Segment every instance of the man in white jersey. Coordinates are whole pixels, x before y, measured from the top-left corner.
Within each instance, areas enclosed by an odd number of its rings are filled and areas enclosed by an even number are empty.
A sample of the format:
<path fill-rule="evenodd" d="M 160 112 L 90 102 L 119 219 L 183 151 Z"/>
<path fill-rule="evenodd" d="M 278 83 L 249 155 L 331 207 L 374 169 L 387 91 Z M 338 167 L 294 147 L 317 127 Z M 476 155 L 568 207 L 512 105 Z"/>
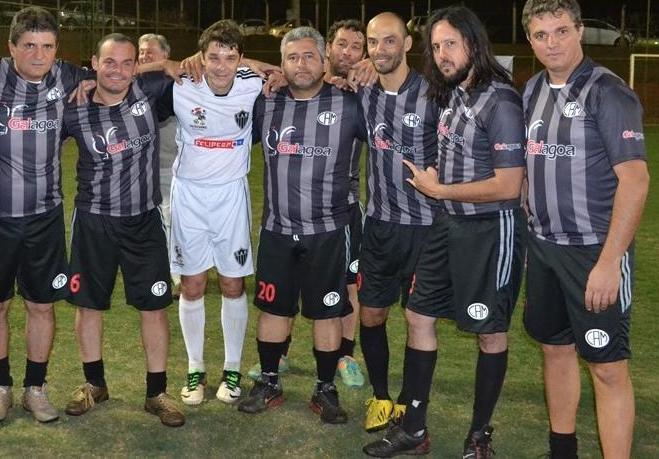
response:
<path fill-rule="evenodd" d="M 198 86 L 189 80 L 173 87 L 173 107 L 179 122 L 178 140 L 179 152 L 173 167 L 174 175 L 172 190 L 172 225 L 170 255 L 171 272 L 181 275 L 180 320 L 189 360 L 187 383 L 180 393 L 183 402 L 190 405 L 200 404 L 204 399 L 206 372 L 203 356 L 205 313 L 204 294 L 208 278 L 207 270 L 215 265 L 219 273 L 218 281 L 222 294 L 221 318 L 225 350 L 224 372 L 216 397 L 227 403 L 234 403 L 240 395 L 240 371 L 241 355 L 248 316 L 244 277 L 253 274 L 252 253 L 250 239 L 250 209 L 249 190 L 246 175 L 249 169 L 253 104 L 262 89 L 262 80 L 254 73 L 238 68 L 242 57 L 242 36 L 233 21 L 219 21 L 204 31 L 199 42 L 206 73 Z"/>

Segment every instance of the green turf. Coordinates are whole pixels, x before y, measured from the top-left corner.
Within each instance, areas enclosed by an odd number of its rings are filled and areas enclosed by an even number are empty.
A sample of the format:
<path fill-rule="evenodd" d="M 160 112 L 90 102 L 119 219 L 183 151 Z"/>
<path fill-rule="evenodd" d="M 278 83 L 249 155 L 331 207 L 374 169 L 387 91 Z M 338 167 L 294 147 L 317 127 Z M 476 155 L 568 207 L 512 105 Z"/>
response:
<path fill-rule="evenodd" d="M 210 378 L 209 400 L 198 408 L 185 408 L 188 423 L 180 429 L 167 428 L 142 410 L 144 391 L 144 359 L 141 347 L 137 313 L 124 303 L 122 282 L 118 279 L 111 311 L 106 314 L 104 358 L 111 399 L 83 417 L 74 418 L 63 415 L 59 421 L 49 425 L 39 425 L 20 408 L 20 390 L 25 356 L 24 339 L 24 315 L 22 305 L 16 300 L 10 314 L 12 336 L 11 359 L 16 386 L 15 401 L 17 405 L 0 427 L 0 456 L 74 457 L 78 456 L 151 457 L 209 456 L 214 457 L 361 457 L 361 446 L 379 436 L 366 434 L 361 427 L 365 399 L 369 396 L 369 389 L 348 390 L 339 384 L 342 401 L 351 417 L 347 426 L 323 426 L 307 407 L 315 375 L 308 321 L 298 319 L 291 348 L 292 371 L 283 380 L 287 401 L 281 408 L 258 416 L 244 415 L 212 398 L 219 382 L 222 358 L 219 324 L 219 299 L 215 282 L 209 288 L 207 299 L 206 363 Z M 659 189 L 656 182 L 651 185 L 650 197 L 637 241 L 637 264 L 632 336 L 634 357 L 631 363 L 636 392 L 637 416 L 633 456 L 639 458 L 659 457 L 659 404 L 655 389 L 659 386 L 657 307 L 659 294 L 655 283 L 659 250 Z M 538 348 L 526 335 L 521 324 L 521 307 L 514 316 L 510 340 L 510 364 L 506 383 L 494 420 L 497 458 L 533 458 L 546 451 L 547 423 L 541 381 L 541 358 Z M 459 457 L 470 416 L 476 344 L 472 336 L 456 332 L 451 323 L 442 321 L 438 327 L 441 347 L 431 398 L 429 421 L 434 457 Z M 51 397 L 62 410 L 73 388 L 83 380 L 73 332 L 73 309 L 64 302 L 57 305 L 57 334 L 49 372 Z M 580 454 L 584 458 L 600 458 L 593 412 L 593 398 L 591 384 L 584 378 L 579 419 Z M 177 395 L 187 370 L 185 350 L 179 328 L 176 306 L 170 309 L 171 337 L 169 371 L 170 393 Z M 391 390 L 394 397 L 400 385 L 405 334 L 402 316 L 395 307 L 389 325 L 391 360 Z M 260 217 L 262 202 L 262 157 L 256 148 L 250 177 L 255 221 Z M 66 208 L 70 214 L 75 188 L 75 148 L 69 143 L 64 154 Z M 256 314 L 253 308 L 244 353 L 243 372 L 256 360 L 254 318 Z M 658 169 L 659 127 L 648 128 L 647 137 L 651 173 Z M 250 297 L 254 294 L 251 278 L 248 287 Z"/>

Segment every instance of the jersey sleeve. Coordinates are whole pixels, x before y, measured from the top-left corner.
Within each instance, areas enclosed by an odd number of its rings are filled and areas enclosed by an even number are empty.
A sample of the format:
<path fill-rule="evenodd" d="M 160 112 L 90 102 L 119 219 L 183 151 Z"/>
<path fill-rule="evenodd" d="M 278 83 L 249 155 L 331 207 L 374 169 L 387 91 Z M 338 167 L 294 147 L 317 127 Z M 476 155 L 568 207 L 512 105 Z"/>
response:
<path fill-rule="evenodd" d="M 84 80 L 96 79 L 96 73 L 94 70 L 84 67 L 80 67 L 70 63 L 62 61 L 60 61 L 60 68 L 62 80 L 65 84 L 65 91 L 67 94 L 76 89 L 79 83 Z"/>
<path fill-rule="evenodd" d="M 252 144 L 256 144 L 261 142 L 261 134 L 264 114 L 265 102 L 265 97 L 263 94 L 259 94 L 255 101 L 253 109 L 252 141 Z"/>
<path fill-rule="evenodd" d="M 490 148 L 493 168 L 525 167 L 524 153 L 525 125 L 521 99 L 517 93 L 508 90 L 499 92 L 500 96 L 494 105 L 489 115 L 486 130 Z"/>
<path fill-rule="evenodd" d="M 646 159 L 646 152 L 642 120 L 643 116 L 642 107 L 635 93 L 628 87 L 622 83 L 608 85 L 600 91 L 595 116 L 598 130 L 610 161 L 612 165 L 635 159 Z"/>
<path fill-rule="evenodd" d="M 367 142 L 368 136 L 365 116 L 364 111 L 362 105 L 355 95 L 352 99 L 354 102 L 356 109 L 356 121 L 355 125 L 356 133 L 356 137 L 363 142 Z"/>
<path fill-rule="evenodd" d="M 142 89 L 149 97 L 153 97 L 156 101 L 156 109 L 158 113 L 158 117 L 159 121 L 163 121 L 169 117 L 174 115 L 173 104 L 173 79 L 164 74 L 164 72 L 146 72 L 138 77 Z"/>

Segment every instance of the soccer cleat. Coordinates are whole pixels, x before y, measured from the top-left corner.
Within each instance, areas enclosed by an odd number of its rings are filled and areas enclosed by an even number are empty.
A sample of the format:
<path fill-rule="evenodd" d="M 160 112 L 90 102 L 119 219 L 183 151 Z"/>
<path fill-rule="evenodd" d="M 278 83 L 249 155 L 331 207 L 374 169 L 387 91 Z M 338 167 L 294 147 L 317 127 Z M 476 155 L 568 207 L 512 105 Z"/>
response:
<path fill-rule="evenodd" d="M 238 371 L 224 370 L 222 380 L 215 396 L 221 401 L 230 404 L 235 403 L 239 398 L 241 394 L 241 386 L 240 388 L 241 375 Z"/>
<path fill-rule="evenodd" d="M 367 432 L 373 432 L 384 429 L 388 426 L 393 410 L 393 404 L 392 400 L 386 399 L 381 400 L 371 396 L 366 402 L 367 409 L 364 427 Z"/>
<path fill-rule="evenodd" d="M 278 374 L 280 375 L 289 371 L 290 367 L 289 360 L 288 356 L 282 355 L 280 358 L 278 368 Z M 258 362 L 252 366 L 248 372 L 248 375 L 252 380 L 257 381 L 261 376 L 262 371 L 261 370 L 261 366 L 259 362 Z"/>
<path fill-rule="evenodd" d="M 393 409 L 390 421 L 397 424 L 401 423 L 406 411 L 406 406 L 405 404 L 395 403 Z"/>
<path fill-rule="evenodd" d="M 339 402 L 338 393 L 336 387 L 333 383 L 325 382 L 317 385 L 311 398 L 310 405 L 311 410 L 320 415 L 321 420 L 326 423 L 333 424 L 341 424 L 346 423 L 348 417 L 346 411 L 339 406 Z"/>
<path fill-rule="evenodd" d="M 363 452 L 369 456 L 387 458 L 402 455 L 424 455 L 430 453 L 430 442 L 427 430 L 424 430 L 423 434 L 418 437 L 411 435 L 404 431 L 401 425 L 395 425 L 387 431 L 383 439 L 371 443 L 363 447 Z"/>
<path fill-rule="evenodd" d="M 56 409 L 51 403 L 48 398 L 46 390 L 46 385 L 45 383 L 41 386 L 30 386 L 25 388 L 22 401 L 23 408 L 27 411 L 31 412 L 34 418 L 38 421 L 44 423 L 55 421 L 60 417 Z"/>
<path fill-rule="evenodd" d="M 162 393 L 156 396 L 145 398 L 144 410 L 159 417 L 160 421 L 165 425 L 171 427 L 175 427 L 182 426 L 185 422 L 185 417 L 182 411 L 177 407 L 173 398 L 163 391 Z"/>
<path fill-rule="evenodd" d="M 65 413 L 69 415 L 76 416 L 83 415 L 88 411 L 96 404 L 108 400 L 109 396 L 107 387 L 99 387 L 87 382 L 80 386 L 74 391 L 72 399 L 66 404 Z"/>
<path fill-rule="evenodd" d="M 463 459 L 489 459 L 493 457 L 495 453 L 491 445 L 492 439 L 491 437 L 493 430 L 492 426 L 486 425 L 481 429 L 472 433 L 464 442 Z"/>
<path fill-rule="evenodd" d="M 238 410 L 245 413 L 254 414 L 262 412 L 270 408 L 276 407 L 284 403 L 283 391 L 280 384 L 275 385 L 264 381 L 261 376 L 254 384 L 248 396 L 241 401 L 238 406 Z"/>
<path fill-rule="evenodd" d="M 185 405 L 200 405 L 204 400 L 204 391 L 206 383 L 206 372 L 194 371 L 187 374 L 187 383 L 181 390 L 181 399 Z"/>
<path fill-rule="evenodd" d="M 8 411 L 13 405 L 13 399 L 12 390 L 11 386 L 0 386 L 0 422 L 6 418 Z"/>
<path fill-rule="evenodd" d="M 344 356 L 339 359 L 337 368 L 343 382 L 347 387 L 362 387 L 364 384 L 364 377 L 356 360 L 350 356 Z"/>

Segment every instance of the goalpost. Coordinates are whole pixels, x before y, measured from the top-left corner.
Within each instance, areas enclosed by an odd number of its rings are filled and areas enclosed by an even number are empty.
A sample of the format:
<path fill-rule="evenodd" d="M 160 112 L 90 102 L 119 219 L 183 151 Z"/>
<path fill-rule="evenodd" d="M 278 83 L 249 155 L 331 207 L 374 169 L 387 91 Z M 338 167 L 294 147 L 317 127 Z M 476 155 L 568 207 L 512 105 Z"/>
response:
<path fill-rule="evenodd" d="M 629 86 L 634 90 L 635 70 L 635 64 L 637 58 L 645 58 L 650 59 L 655 58 L 659 58 L 659 54 L 647 54 L 635 53 L 630 55 L 630 63 L 629 82 Z"/>

